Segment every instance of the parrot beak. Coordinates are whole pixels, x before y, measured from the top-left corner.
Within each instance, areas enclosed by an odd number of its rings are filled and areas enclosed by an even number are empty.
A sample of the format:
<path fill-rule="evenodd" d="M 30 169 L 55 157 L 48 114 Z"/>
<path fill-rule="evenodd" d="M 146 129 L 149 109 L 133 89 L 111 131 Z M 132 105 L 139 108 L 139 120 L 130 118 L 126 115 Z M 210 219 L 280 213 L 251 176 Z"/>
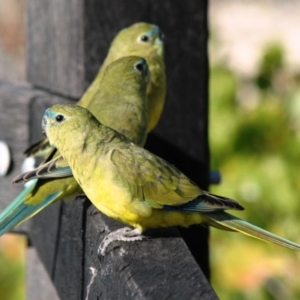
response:
<path fill-rule="evenodd" d="M 161 29 L 158 26 L 156 32 L 155 44 L 158 45 L 162 45 L 165 41 L 165 36 Z"/>
<path fill-rule="evenodd" d="M 165 38 L 166 39 L 164 34 L 160 29 L 158 35 L 158 36 L 161 41 L 164 42 L 165 42 Z"/>

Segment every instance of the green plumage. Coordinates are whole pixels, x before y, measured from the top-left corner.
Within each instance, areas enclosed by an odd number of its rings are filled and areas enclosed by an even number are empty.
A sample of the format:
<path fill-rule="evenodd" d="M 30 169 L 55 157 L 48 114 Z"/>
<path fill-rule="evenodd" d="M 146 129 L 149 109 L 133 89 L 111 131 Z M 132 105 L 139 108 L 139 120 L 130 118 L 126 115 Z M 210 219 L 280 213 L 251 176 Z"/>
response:
<path fill-rule="evenodd" d="M 243 209 L 236 201 L 223 197 L 216 196 L 203 191 L 185 175 L 169 163 L 135 144 L 119 133 L 99 123 L 88 110 L 75 105 L 55 105 L 45 111 L 43 122 L 43 128 L 51 143 L 60 150 L 72 169 L 74 176 L 88 197 L 99 210 L 111 217 L 134 227 L 133 231 L 124 230 L 121 234 L 111 234 L 111 239 L 136 240 L 145 229 L 178 225 L 187 227 L 193 224 L 205 223 L 218 228 L 233 231 L 238 231 L 256 238 L 272 242 L 299 251 L 300 245 L 292 242 L 268 232 L 226 213 L 226 209 Z M 100 250 L 104 253 L 108 242 L 106 241 Z"/>
<path fill-rule="evenodd" d="M 147 135 L 147 98 L 146 93 L 147 87 L 150 77 L 146 61 L 142 58 L 134 56 L 129 56 L 118 60 L 112 63 L 105 71 L 102 81 L 99 83 L 97 97 L 92 100 L 89 104 L 89 108 L 92 110 L 96 117 L 105 121 L 107 125 L 119 130 L 138 143 L 143 144 Z M 54 158 L 55 163 L 51 164 L 51 162 L 45 167 L 43 163 L 41 168 L 44 168 L 41 176 L 33 170 L 19 176 L 13 181 L 17 182 L 34 178 L 39 178 L 34 187 L 25 193 L 22 193 L 23 197 L 17 197 L 6 210 L 9 212 L 10 218 L 7 218 L 5 214 L 0 214 L 0 229 L 5 228 L 1 233 L 4 233 L 18 224 L 31 217 L 43 208 L 56 201 L 67 198 L 72 199 L 77 195 L 83 193 L 81 188 L 73 177 L 66 161 L 62 158 L 57 150 L 53 149 L 48 156 L 45 163 L 50 159 Z M 106 101 L 109 101 L 109 106 L 112 110 L 110 113 L 106 106 Z M 19 207 L 22 207 L 22 214 L 18 214 Z M 57 195 L 54 197 L 49 197 L 52 195 Z M 68 176 L 67 178 L 58 178 Z"/>

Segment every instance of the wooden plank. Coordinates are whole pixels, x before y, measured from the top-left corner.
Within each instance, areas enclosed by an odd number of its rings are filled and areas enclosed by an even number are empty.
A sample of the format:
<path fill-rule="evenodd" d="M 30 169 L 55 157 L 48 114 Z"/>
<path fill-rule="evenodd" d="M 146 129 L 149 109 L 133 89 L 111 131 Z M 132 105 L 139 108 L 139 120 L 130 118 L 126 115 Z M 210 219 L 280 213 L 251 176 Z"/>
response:
<path fill-rule="evenodd" d="M 48 273 L 50 278 L 53 279 L 53 275 L 55 271 L 55 266 L 57 254 L 57 246 L 59 242 L 60 234 L 61 216 L 62 206 L 62 202 L 51 204 L 51 205 L 41 211 L 35 216 L 31 220 L 28 234 L 29 236 L 30 245 L 34 247 L 38 251 L 40 260 L 42 261 L 45 269 Z"/>
<path fill-rule="evenodd" d="M 99 244 L 108 232 L 120 228 L 120 224 L 98 212 L 92 205 L 87 212 L 87 221 L 85 241 L 85 256 L 84 297 L 89 296 L 89 299 L 96 299 L 100 298 L 107 299 L 217 299 L 217 297 L 211 288 L 201 270 L 191 255 L 187 247 L 175 228 L 171 229 L 149 230 L 146 234 L 150 237 L 149 240 L 134 242 L 114 242 L 109 247 L 110 251 L 106 256 L 99 260 L 96 254 Z"/>
<path fill-rule="evenodd" d="M 84 223 L 86 218 L 86 211 L 85 206 L 90 204 L 86 200 L 79 198 L 71 202 L 63 202 L 62 205 L 60 224 L 56 244 L 56 249 L 53 273 L 52 274 L 52 279 L 56 287 L 58 293 L 61 299 L 67 299 L 77 300 L 85 299 L 82 297 L 83 287 L 83 273 L 85 269 L 84 261 L 85 261 L 84 253 L 85 227 Z"/>
<path fill-rule="evenodd" d="M 55 287 L 49 275 L 39 257 L 37 252 L 35 248 L 29 247 L 27 251 L 26 266 L 26 299 L 35 300 L 58 300 L 60 299 L 57 294 Z"/>
<path fill-rule="evenodd" d="M 37 87 L 59 93 L 63 95 L 76 98 L 80 97 L 84 90 L 84 76 L 85 72 L 84 67 L 84 59 L 83 46 L 84 42 L 83 33 L 83 0 L 57 0 L 49 1 L 31 0 L 27 2 L 27 38 L 26 42 L 27 54 L 27 77 L 29 81 Z"/>

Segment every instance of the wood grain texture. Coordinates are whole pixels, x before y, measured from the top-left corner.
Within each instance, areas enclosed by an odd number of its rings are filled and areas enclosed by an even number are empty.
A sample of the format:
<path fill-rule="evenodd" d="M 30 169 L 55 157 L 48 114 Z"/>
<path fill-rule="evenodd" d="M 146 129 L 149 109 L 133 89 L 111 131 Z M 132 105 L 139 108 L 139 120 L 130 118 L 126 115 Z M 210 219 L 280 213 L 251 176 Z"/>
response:
<path fill-rule="evenodd" d="M 27 76 L 28 80 L 37 87 L 61 94 L 62 95 L 77 98 L 81 96 L 84 90 L 84 66 L 83 7 L 83 0 L 57 0 L 49 1 L 31 0 L 27 2 L 27 38 L 26 42 L 27 64 Z"/>
<path fill-rule="evenodd" d="M 60 299 L 57 294 L 56 289 L 52 282 L 48 272 L 46 270 L 44 265 L 40 259 L 38 253 L 34 247 L 30 247 L 27 249 L 26 266 L 26 299 L 35 300 L 58 300 Z"/>
<path fill-rule="evenodd" d="M 201 270 L 191 255 L 187 247 L 175 228 L 156 230 L 152 230 L 145 233 L 149 238 L 148 240 L 133 242 L 113 242 L 109 247 L 110 252 L 104 257 L 99 260 L 96 254 L 99 244 L 109 231 L 117 230 L 121 225 L 98 212 L 92 205 L 87 212 L 87 221 L 85 241 L 85 251 L 84 296 L 87 296 L 87 290 L 89 290 L 89 299 L 218 299 L 211 288 Z M 91 269 L 92 267 L 97 274 L 93 283 L 91 285 L 92 274 Z"/>
<path fill-rule="evenodd" d="M 79 300 L 84 299 L 82 295 L 83 291 L 83 274 L 85 269 L 84 260 L 85 262 L 84 252 L 85 242 L 84 244 L 85 229 L 86 212 L 85 205 L 87 204 L 85 199 L 77 199 L 71 202 L 62 202 L 61 218 L 59 224 L 58 236 L 56 246 L 55 258 L 53 267 L 52 278 L 58 293 L 61 299 L 66 299 Z M 43 251 L 41 247 L 39 251 Z"/>

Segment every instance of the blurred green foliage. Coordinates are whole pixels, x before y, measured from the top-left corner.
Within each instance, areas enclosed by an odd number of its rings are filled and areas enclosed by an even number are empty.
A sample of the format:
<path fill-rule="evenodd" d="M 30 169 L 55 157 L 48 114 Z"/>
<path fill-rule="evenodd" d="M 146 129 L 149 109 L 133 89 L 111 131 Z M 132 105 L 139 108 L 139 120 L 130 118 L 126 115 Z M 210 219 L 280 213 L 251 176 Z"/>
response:
<path fill-rule="evenodd" d="M 263 228 L 300 243 L 299 227 L 300 199 L 300 92 L 299 75 L 288 70 L 285 63 L 285 54 L 282 46 L 278 42 L 268 46 L 262 54 L 257 73 L 253 78 L 242 78 L 233 73 L 224 62 L 215 62 L 210 71 L 210 127 L 211 168 L 221 170 L 223 180 L 221 184 L 211 188 L 213 193 L 227 196 L 237 200 L 245 207 L 245 211 L 233 213 Z M 211 240 L 212 285 L 221 299 L 300 299 L 300 257 L 299 253 L 247 237 L 237 233 L 230 233 L 212 229 Z"/>
<path fill-rule="evenodd" d="M 273 81 L 274 75 L 284 67 L 284 55 L 282 47 L 280 44 L 273 44 L 264 53 L 260 62 L 258 74 L 256 78 L 255 77 L 255 82 L 259 89 L 262 90 L 272 88 L 274 82 Z"/>
<path fill-rule="evenodd" d="M 7 300 L 20 300 L 25 299 L 25 256 L 26 238 L 22 236 L 13 234 L 8 234 L 1 237 L 0 242 L 0 299 Z"/>

